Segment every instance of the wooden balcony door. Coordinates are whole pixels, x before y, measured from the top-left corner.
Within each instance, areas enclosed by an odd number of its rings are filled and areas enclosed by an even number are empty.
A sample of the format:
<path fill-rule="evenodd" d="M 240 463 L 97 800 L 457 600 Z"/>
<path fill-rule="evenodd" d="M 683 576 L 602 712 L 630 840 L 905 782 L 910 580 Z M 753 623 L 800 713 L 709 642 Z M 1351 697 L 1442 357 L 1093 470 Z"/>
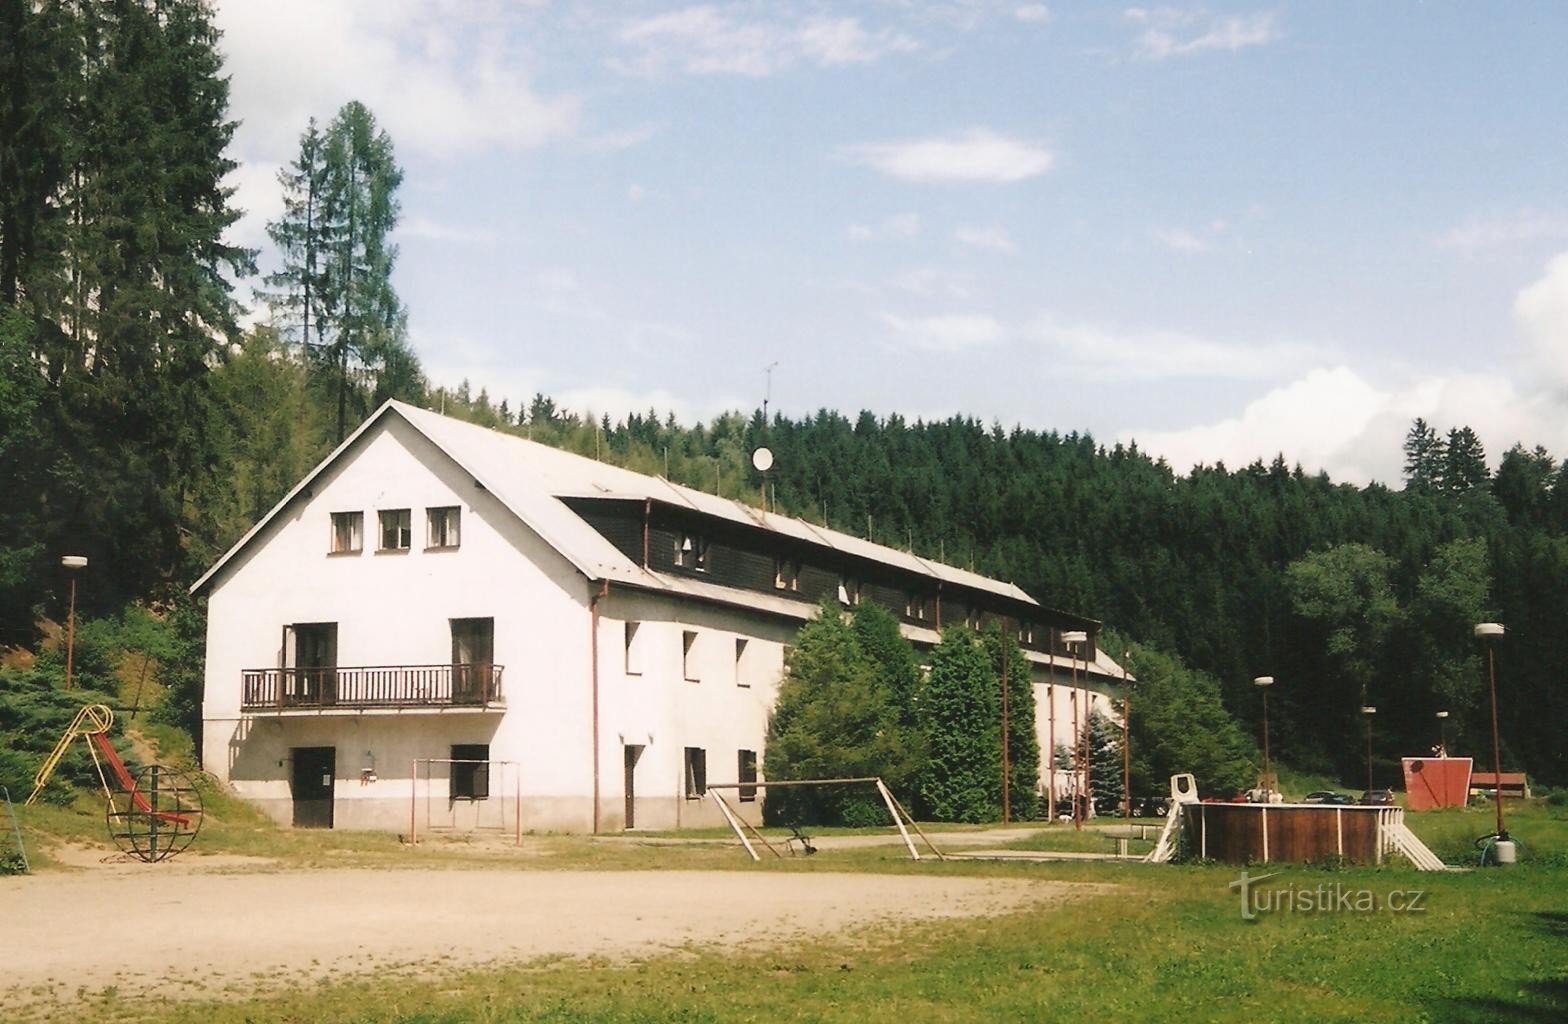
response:
<path fill-rule="evenodd" d="M 454 703 L 485 703 L 490 700 L 494 689 L 492 682 L 494 659 L 494 618 L 450 619 L 452 643 L 452 699 Z"/>
<path fill-rule="evenodd" d="M 338 623 L 295 623 L 288 630 L 290 664 L 286 666 L 292 670 L 286 691 L 285 702 L 313 705 L 334 703 L 336 695 L 336 683 Z"/>

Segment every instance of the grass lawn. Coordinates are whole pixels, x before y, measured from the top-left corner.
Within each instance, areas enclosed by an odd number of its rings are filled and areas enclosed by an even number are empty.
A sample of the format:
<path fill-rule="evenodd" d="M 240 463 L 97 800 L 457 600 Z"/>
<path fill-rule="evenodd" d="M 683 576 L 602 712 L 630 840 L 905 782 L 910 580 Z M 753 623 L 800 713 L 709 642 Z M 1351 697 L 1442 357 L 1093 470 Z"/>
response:
<path fill-rule="evenodd" d="M 1510 809 L 1509 826 L 1524 842 L 1525 861 L 1512 869 L 1430 874 L 1403 868 L 1285 868 L 1268 886 L 1304 893 L 1368 891 L 1382 904 L 1394 893 L 1424 892 L 1420 912 L 1280 911 L 1242 920 L 1239 894 L 1226 888 L 1237 870 L 1215 865 L 1157 866 L 1101 863 L 910 863 L 896 847 L 873 847 L 753 865 L 730 846 L 661 847 L 569 837 L 529 838 L 546 855 L 517 861 L 518 870 L 547 867 L 732 868 L 737 871 L 847 871 L 950 874 L 1115 883 L 1119 892 L 1038 911 L 982 920 L 946 921 L 847 937 L 828 934 L 805 946 L 705 949 L 628 964 L 562 962 L 333 983 L 302 992 L 238 1001 L 150 1006 L 106 996 L 71 1016 L 75 1020 L 399 1022 L 403 1024 L 458 1022 L 845 1021 L 1175 1021 L 1539 1022 L 1568 1020 L 1568 811 L 1537 804 Z M 362 864 L 466 856 L 460 842 L 400 852 L 393 836 L 280 832 L 258 824 L 221 824 L 200 840 L 230 852 L 255 852 L 298 864 Z M 1411 824 L 1441 856 L 1475 861 L 1471 839 L 1493 827 L 1489 808 L 1408 816 Z M 1038 842 L 1106 843 L 1052 828 Z"/>

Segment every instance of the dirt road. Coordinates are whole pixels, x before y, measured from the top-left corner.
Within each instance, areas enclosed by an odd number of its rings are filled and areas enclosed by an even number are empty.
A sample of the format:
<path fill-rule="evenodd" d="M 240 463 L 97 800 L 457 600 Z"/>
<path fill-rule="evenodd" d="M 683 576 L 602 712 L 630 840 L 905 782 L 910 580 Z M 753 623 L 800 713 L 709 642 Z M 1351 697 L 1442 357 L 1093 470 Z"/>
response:
<path fill-rule="evenodd" d="M 383 969 L 443 970 L 551 956 L 594 956 L 623 961 L 683 947 L 744 943 L 749 948 L 846 933 L 873 924 L 998 914 L 1094 893 L 1100 886 L 990 879 L 822 873 L 348 869 L 231 874 L 122 871 L 9 878 L 0 889 L 8 987 L 33 1003 L 62 1003 L 112 985 L 122 994 L 155 990 L 164 997 L 212 996 L 303 984 L 320 977 Z"/>

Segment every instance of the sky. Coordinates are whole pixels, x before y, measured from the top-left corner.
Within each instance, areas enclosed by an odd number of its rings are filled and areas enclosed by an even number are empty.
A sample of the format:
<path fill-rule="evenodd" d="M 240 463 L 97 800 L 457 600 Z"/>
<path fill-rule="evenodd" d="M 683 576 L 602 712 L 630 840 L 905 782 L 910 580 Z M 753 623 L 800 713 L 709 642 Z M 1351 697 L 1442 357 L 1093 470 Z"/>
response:
<path fill-rule="evenodd" d="M 762 404 L 796 417 L 824 408 L 929 419 L 956 415 L 1137 445 L 1176 467 L 1284 458 L 1351 483 L 1399 483 L 1402 440 L 1414 417 L 1478 431 L 1493 461 L 1515 441 L 1568 456 L 1568 15 L 1562 3 L 1297 3 L 1140 7 L 947 0 L 671 4 L 474 0 L 216 0 L 235 119 L 236 241 L 262 248 L 262 268 L 275 264 L 264 227 L 282 208 L 275 172 L 295 154 L 308 117 L 325 122 L 349 99 L 364 101 L 391 136 L 405 173 L 395 286 L 409 309 L 410 340 L 434 383 L 481 386 L 516 407 L 539 391 L 578 411 L 672 411 L 685 422 Z"/>

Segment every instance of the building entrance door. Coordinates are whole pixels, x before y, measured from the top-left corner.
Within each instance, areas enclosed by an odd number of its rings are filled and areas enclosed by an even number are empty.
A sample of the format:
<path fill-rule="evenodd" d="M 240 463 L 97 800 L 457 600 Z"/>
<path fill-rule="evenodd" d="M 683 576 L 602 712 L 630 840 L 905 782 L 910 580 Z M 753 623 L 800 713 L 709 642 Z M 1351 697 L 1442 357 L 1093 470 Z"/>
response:
<path fill-rule="evenodd" d="M 333 828 L 333 796 L 335 776 L 335 747 L 292 748 L 291 792 L 293 807 L 292 824 L 298 828 Z"/>
<path fill-rule="evenodd" d="M 641 745 L 628 745 L 623 746 L 624 756 L 624 784 L 625 804 L 624 813 L 626 830 L 635 828 L 635 767 L 645 748 Z"/>

